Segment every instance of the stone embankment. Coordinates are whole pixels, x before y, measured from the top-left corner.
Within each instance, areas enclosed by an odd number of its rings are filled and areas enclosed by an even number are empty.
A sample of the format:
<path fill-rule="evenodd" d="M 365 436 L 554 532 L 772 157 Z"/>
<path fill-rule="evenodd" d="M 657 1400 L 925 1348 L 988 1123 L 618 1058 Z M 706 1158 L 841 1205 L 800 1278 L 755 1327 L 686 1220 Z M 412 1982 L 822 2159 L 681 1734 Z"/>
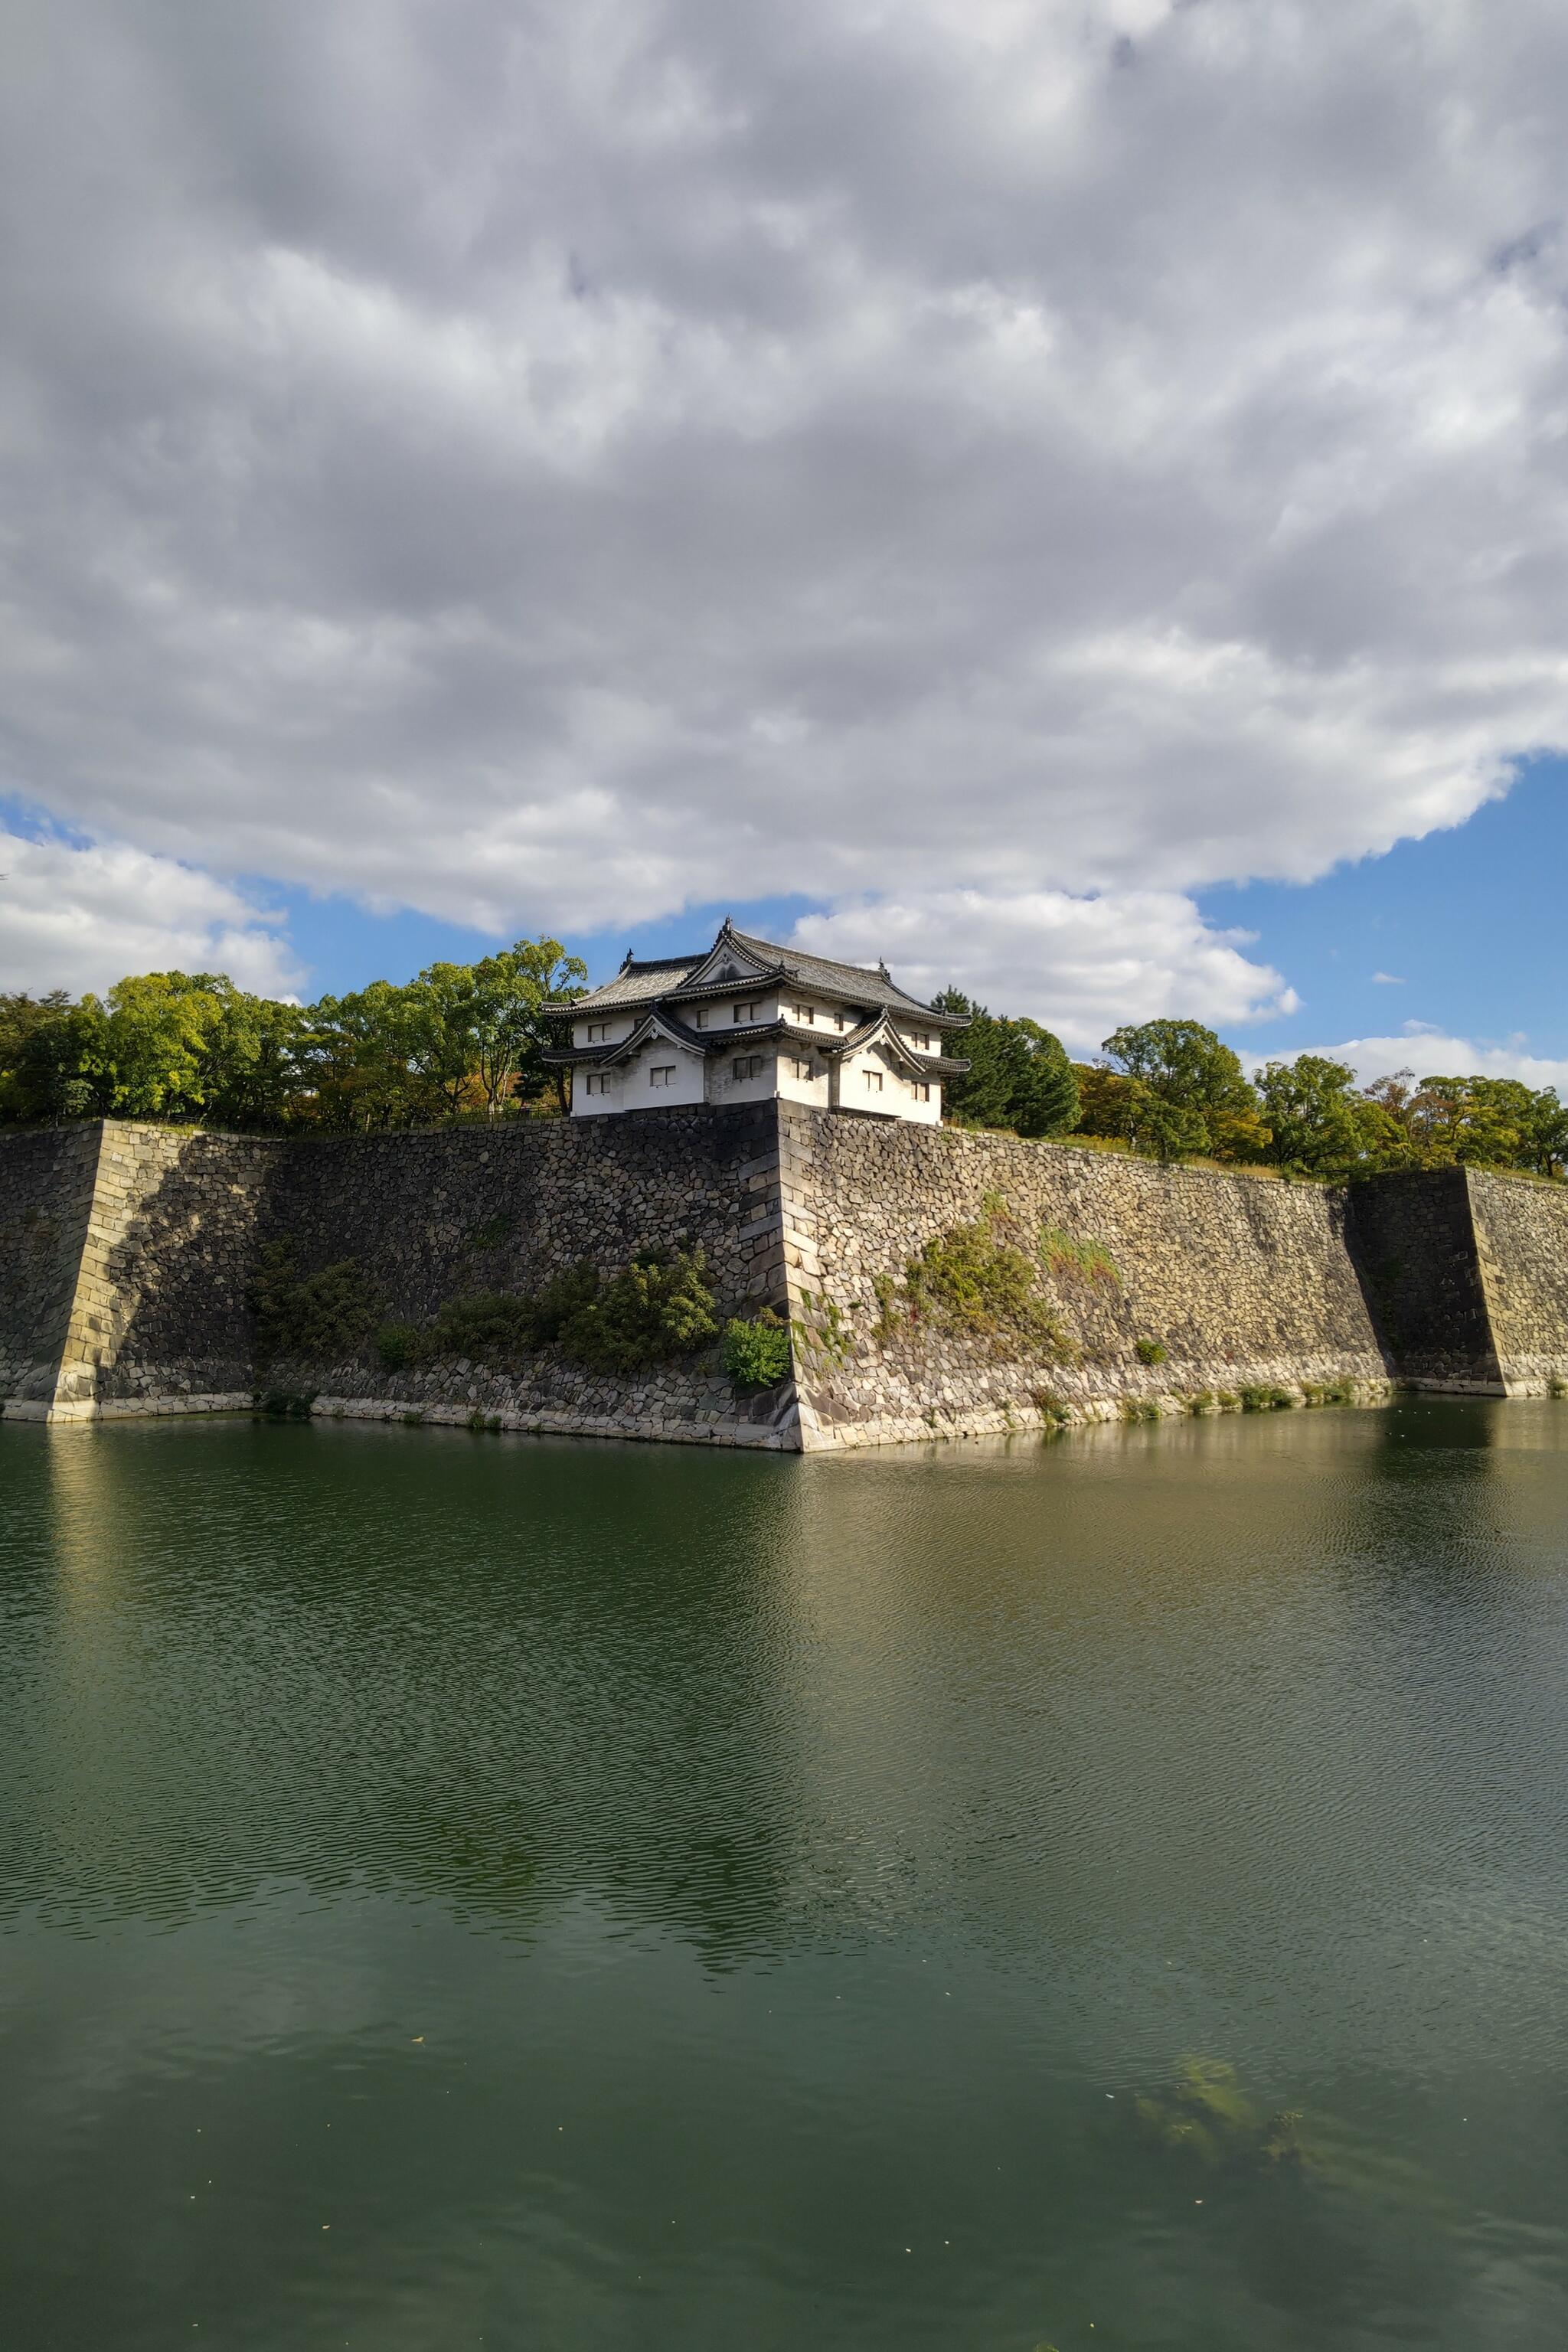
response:
<path fill-rule="evenodd" d="M 1455 1170 L 1391 1177 L 1345 1190 L 1171 1168 L 1091 1150 L 772 1104 L 381 1138 L 263 1139 L 121 1123 L 0 1136 L 0 1393 L 11 1416 L 65 1419 L 247 1407 L 260 1390 L 314 1412 L 804 1451 L 1183 1410 L 1384 1394 L 1395 1381 L 1502 1394 L 1547 1391 L 1568 1383 L 1568 1190 Z M 460 1358 L 391 1370 L 370 1334 L 318 1360 L 261 1360 L 252 1299 L 258 1269 L 281 1248 L 303 1277 L 348 1265 L 387 1323 L 426 1328 L 454 1298 L 530 1296 L 584 1262 L 609 1281 L 643 1251 L 700 1250 L 721 1317 L 769 1308 L 792 1326 L 795 1376 L 759 1396 L 738 1393 L 711 1347 L 624 1378 L 592 1372 L 543 1345 L 502 1370 Z M 1027 1315 L 968 1318 L 937 1312 L 910 1265 L 967 1235 L 992 1238 L 1028 1271 Z"/>

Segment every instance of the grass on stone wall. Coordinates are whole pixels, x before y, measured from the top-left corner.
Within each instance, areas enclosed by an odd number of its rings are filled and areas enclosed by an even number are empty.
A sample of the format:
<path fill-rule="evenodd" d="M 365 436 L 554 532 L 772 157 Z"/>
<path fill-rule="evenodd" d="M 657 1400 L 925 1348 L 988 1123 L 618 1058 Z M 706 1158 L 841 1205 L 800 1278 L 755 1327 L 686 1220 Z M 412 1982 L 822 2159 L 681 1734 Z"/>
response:
<path fill-rule="evenodd" d="M 1075 1238 L 1058 1226 L 1043 1228 L 1039 1240 L 1039 1255 L 1053 1272 L 1106 1283 L 1112 1286 L 1120 1286 L 1120 1271 L 1109 1251 L 1098 1240 Z"/>
<path fill-rule="evenodd" d="M 1245 1384 L 1239 1391 L 1240 1408 L 1245 1412 L 1254 1412 L 1290 1408 L 1296 1402 L 1290 1391 L 1275 1383 Z"/>
<path fill-rule="evenodd" d="M 878 1286 L 880 1310 L 875 1335 L 885 1343 L 903 1331 L 924 1328 L 991 1340 L 999 1348 L 1008 1341 L 1062 1362 L 1078 1352 L 1038 1286 L 1042 1265 L 1039 1248 L 1023 1246 L 1026 1236 L 1002 1194 L 987 1194 L 975 1222 L 956 1224 L 931 1237 L 906 1265 L 901 1285 L 886 1279 Z"/>

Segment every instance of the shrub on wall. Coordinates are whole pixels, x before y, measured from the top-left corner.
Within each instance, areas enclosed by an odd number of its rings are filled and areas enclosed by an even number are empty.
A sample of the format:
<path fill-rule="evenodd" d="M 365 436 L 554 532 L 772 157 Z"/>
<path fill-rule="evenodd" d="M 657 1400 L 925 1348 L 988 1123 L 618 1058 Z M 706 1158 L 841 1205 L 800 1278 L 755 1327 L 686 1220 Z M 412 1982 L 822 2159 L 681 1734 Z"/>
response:
<path fill-rule="evenodd" d="M 713 1295 L 707 1286 L 705 1259 L 700 1250 L 691 1253 L 645 1252 L 569 1318 L 559 1335 L 563 1354 L 590 1370 L 626 1373 L 692 1350 L 717 1336 Z"/>
<path fill-rule="evenodd" d="M 722 1352 L 723 1366 L 737 1387 L 748 1390 L 763 1390 L 775 1386 L 786 1377 L 790 1368 L 790 1337 L 788 1329 L 765 1312 L 754 1322 L 732 1318 L 725 1327 Z"/>
<path fill-rule="evenodd" d="M 625 1270 L 603 1285 L 592 1265 L 580 1264 L 558 1275 L 535 1294 L 469 1293 L 446 1302 L 427 1328 L 389 1321 L 376 1334 L 377 1351 L 388 1370 L 412 1369 L 434 1361 L 469 1360 L 505 1370 L 547 1346 L 556 1343 L 565 1358 L 592 1370 L 626 1373 L 690 1351 L 714 1338 L 718 1329 L 702 1254 L 644 1252 Z"/>
<path fill-rule="evenodd" d="M 384 1300 L 357 1259 L 344 1259 L 306 1276 L 298 1275 L 292 1242 L 284 1239 L 263 1246 L 247 1296 L 256 1318 L 258 1360 L 265 1362 L 282 1357 L 321 1362 L 341 1361 L 358 1353 L 382 1317 Z"/>

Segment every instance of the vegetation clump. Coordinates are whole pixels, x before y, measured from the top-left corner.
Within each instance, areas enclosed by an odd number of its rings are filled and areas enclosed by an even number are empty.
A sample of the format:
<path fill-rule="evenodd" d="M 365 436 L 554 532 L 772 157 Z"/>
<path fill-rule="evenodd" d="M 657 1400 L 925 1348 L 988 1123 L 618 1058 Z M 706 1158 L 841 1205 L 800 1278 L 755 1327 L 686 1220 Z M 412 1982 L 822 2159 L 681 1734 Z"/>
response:
<path fill-rule="evenodd" d="M 1040 1234 L 1039 1248 L 1041 1257 L 1052 1272 L 1080 1276 L 1086 1280 L 1103 1282 L 1112 1286 L 1120 1286 L 1120 1272 L 1110 1254 L 1098 1241 L 1076 1239 L 1058 1227 L 1046 1227 Z"/>
<path fill-rule="evenodd" d="M 1438 2218 L 1447 2212 L 1447 2200 L 1421 2166 L 1377 2146 L 1363 2132 L 1332 2116 L 1295 2107 L 1268 2107 L 1247 2093 L 1233 2066 L 1217 2060 L 1189 2055 L 1180 2061 L 1169 2084 L 1135 2100 L 1132 2112 L 1141 2137 L 1180 2162 L 1234 2176 L 1291 2179 L 1356 2199 L 1391 2202 Z"/>
<path fill-rule="evenodd" d="M 597 1298 L 599 1288 L 598 1276 L 591 1265 L 580 1263 L 553 1276 L 535 1294 L 468 1293 L 444 1303 L 423 1341 L 427 1358 L 470 1360 L 501 1368 L 562 1338 L 573 1319 Z"/>
<path fill-rule="evenodd" d="M 705 1258 L 700 1249 L 692 1253 L 647 1250 L 568 1318 L 559 1333 L 563 1352 L 589 1370 L 626 1373 L 693 1350 L 718 1335 L 713 1296 L 707 1284 Z"/>
<path fill-rule="evenodd" d="M 374 1328 L 384 1308 L 382 1296 L 357 1259 L 343 1259 L 305 1276 L 298 1274 L 294 1243 L 286 1239 L 264 1244 L 247 1296 L 256 1318 L 258 1359 L 261 1362 L 295 1358 L 321 1363 L 343 1361 L 358 1354 Z"/>
<path fill-rule="evenodd" d="M 1301 2162 L 1300 2110 L 1261 2111 L 1241 2088 L 1235 2069 L 1226 2063 L 1190 2056 L 1180 2061 L 1171 2084 L 1160 2093 L 1138 2097 L 1134 2111 L 1143 2135 L 1170 2152 L 1187 2155 L 1209 2167 L 1234 2165 L 1266 2169 Z"/>
<path fill-rule="evenodd" d="M 789 1330 L 766 1309 L 754 1321 L 731 1318 L 724 1328 L 722 1352 L 724 1369 L 738 1388 L 748 1391 L 763 1391 L 778 1385 L 789 1374 L 791 1349 Z"/>
<path fill-rule="evenodd" d="M 313 1391 L 292 1391 L 274 1388 L 257 1393 L 254 1401 L 257 1408 L 268 1418 L 294 1421 L 309 1421 L 317 1392 Z"/>
<path fill-rule="evenodd" d="M 590 1370 L 629 1372 L 692 1350 L 715 1337 L 718 1328 L 702 1255 L 648 1250 L 605 1284 L 586 1262 L 563 1270 L 533 1294 L 468 1293 L 445 1302 L 431 1323 L 423 1327 L 402 1321 L 384 1323 L 375 1337 L 382 1363 L 389 1370 L 415 1369 L 439 1361 L 468 1361 L 504 1371 L 547 1346 L 556 1344 L 564 1357 Z"/>
<path fill-rule="evenodd" d="M 1002 1195 L 986 1195 L 979 1219 L 952 1226 L 931 1237 L 907 1265 L 902 1285 L 879 1285 L 881 1307 L 878 1336 L 889 1338 L 902 1326 L 1016 1341 L 1063 1361 L 1073 1353 L 1072 1345 L 1037 1286 L 1041 1266 L 1038 1251 L 1022 1246 L 1019 1230 Z"/>
<path fill-rule="evenodd" d="M 1135 1352 L 1141 1363 L 1151 1368 L 1167 1360 L 1168 1351 L 1163 1342 L 1152 1338 L 1141 1338 L 1135 1341 Z"/>
<path fill-rule="evenodd" d="M 1289 1390 L 1279 1385 L 1263 1383 L 1245 1385 L 1239 1392 L 1240 1409 L 1247 1413 L 1290 1408 L 1296 1401 Z"/>
<path fill-rule="evenodd" d="M 1354 1381 L 1342 1376 L 1328 1382 L 1302 1381 L 1301 1386 L 1303 1401 L 1308 1408 L 1351 1405 L 1356 1402 L 1356 1390 Z"/>

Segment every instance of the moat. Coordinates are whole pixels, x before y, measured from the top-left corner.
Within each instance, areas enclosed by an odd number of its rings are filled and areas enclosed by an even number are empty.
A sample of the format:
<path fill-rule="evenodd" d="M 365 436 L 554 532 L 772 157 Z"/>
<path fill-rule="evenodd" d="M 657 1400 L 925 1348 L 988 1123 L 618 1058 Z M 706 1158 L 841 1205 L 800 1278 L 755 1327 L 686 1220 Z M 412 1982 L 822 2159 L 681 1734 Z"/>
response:
<path fill-rule="evenodd" d="M 535 2347 L 551 2352 L 1035 2352 L 1558 2347 L 1568 2325 L 1568 1402 L 1417 1399 L 1394 1404 L 816 1458 L 235 1418 L 0 1430 L 0 2342 L 64 2352 L 148 2352 L 175 2343 L 305 2352 Z"/>

